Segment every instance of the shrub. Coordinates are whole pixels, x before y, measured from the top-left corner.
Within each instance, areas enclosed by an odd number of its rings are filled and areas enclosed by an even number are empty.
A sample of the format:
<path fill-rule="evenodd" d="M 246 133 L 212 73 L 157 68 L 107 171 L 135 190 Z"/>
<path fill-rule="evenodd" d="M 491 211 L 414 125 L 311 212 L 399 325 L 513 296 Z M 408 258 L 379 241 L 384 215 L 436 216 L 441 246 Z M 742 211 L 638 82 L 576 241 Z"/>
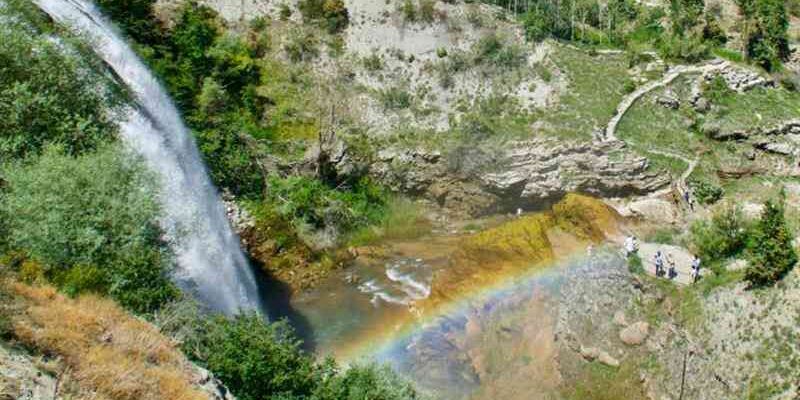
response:
<path fill-rule="evenodd" d="M 42 262 L 47 278 L 67 284 L 76 291 L 90 287 L 99 286 L 125 306 L 139 312 L 147 312 L 173 297 L 177 291 L 169 280 L 166 249 L 159 237 L 160 233 L 155 221 L 159 211 L 153 197 L 153 179 L 136 160 L 126 153 L 107 145 L 96 153 L 75 158 L 65 155 L 60 149 L 50 148 L 31 163 L 7 165 L 2 171 L 8 187 L 0 200 L 0 214 L 6 217 L 12 248 L 23 250 L 33 259 Z M 82 267 L 75 271 L 69 271 L 77 265 L 94 267 Z M 81 277 L 81 270 L 89 275 Z"/>
<path fill-rule="evenodd" d="M 435 18 L 435 0 L 419 0 L 419 16 L 421 21 L 428 23 L 434 22 Z"/>
<path fill-rule="evenodd" d="M 207 321 L 203 327 L 204 331 L 199 343 L 195 344 L 202 354 L 201 358 L 207 366 L 241 400 L 258 400 L 274 398 L 281 396 L 308 396 L 313 392 L 320 370 L 309 356 L 305 355 L 300 349 L 300 342 L 294 338 L 292 330 L 285 321 L 272 324 L 265 323 L 262 316 L 255 314 L 243 314 L 230 319 L 220 316 Z"/>
<path fill-rule="evenodd" d="M 410 22 L 416 22 L 418 17 L 416 5 L 415 5 L 413 0 L 403 0 L 400 4 L 398 9 L 405 21 Z"/>
<path fill-rule="evenodd" d="M 690 185 L 694 195 L 700 204 L 707 205 L 713 204 L 719 201 L 724 196 L 724 190 L 719 186 L 706 181 L 693 181 Z"/>
<path fill-rule="evenodd" d="M 299 0 L 298 7 L 305 21 L 314 21 L 323 23 L 330 33 L 336 33 L 346 28 L 349 22 L 349 13 L 345 5 L 343 0 Z"/>
<path fill-rule="evenodd" d="M 110 81 L 101 73 L 95 73 L 103 68 L 78 40 L 68 38 L 55 41 L 52 37 L 15 24 L 12 19 L 4 18 L 0 29 L 0 133 L 0 160 L 4 161 L 39 153 L 47 144 L 58 143 L 69 153 L 75 155 L 90 151 L 103 143 L 115 139 L 116 127 L 113 121 L 114 109 L 120 105 L 121 96 L 105 89 L 111 87 Z"/>
<path fill-rule="evenodd" d="M 710 263 L 714 263 L 739 254 L 745 249 L 748 233 L 748 228 L 738 207 L 726 204 L 722 209 L 716 212 L 709 221 L 700 220 L 695 222 L 691 227 L 692 238 L 699 255 Z"/>
<path fill-rule="evenodd" d="M 387 196 L 383 190 L 365 178 L 349 185 L 345 184 L 341 185 L 335 189 L 328 186 L 320 180 L 303 177 L 292 177 L 282 178 L 272 177 L 270 181 L 270 198 L 281 215 L 301 225 L 307 225 L 314 229 L 333 228 L 342 231 L 346 231 L 380 221 L 384 213 Z"/>
<path fill-rule="evenodd" d="M 644 273 L 643 263 L 640 256 L 637 254 L 630 254 L 627 260 L 629 272 L 636 274 L 640 274 Z"/>
<path fill-rule="evenodd" d="M 623 84 L 623 93 L 628 94 L 633 93 L 636 89 L 636 84 L 633 80 L 629 79 L 627 79 Z"/>
<path fill-rule="evenodd" d="M 281 3 L 279 6 L 279 16 L 280 20 L 284 21 L 288 21 L 291 17 L 293 12 L 289 4 L 285 3 Z"/>
<path fill-rule="evenodd" d="M 390 87 L 390 88 L 380 91 L 379 95 L 381 103 L 386 110 L 396 110 L 410 108 L 412 101 L 412 96 L 407 91 L 397 87 Z"/>
<path fill-rule="evenodd" d="M 374 53 L 362 59 L 362 63 L 368 71 L 378 71 L 384 68 L 384 64 L 383 59 L 379 53 Z"/>
<path fill-rule="evenodd" d="M 307 61 L 317 57 L 319 55 L 318 42 L 315 36 L 311 33 L 297 30 L 293 32 L 289 37 L 289 40 L 285 43 L 284 48 L 288 56 L 292 61 L 297 62 Z"/>
<path fill-rule="evenodd" d="M 516 45 L 507 43 L 496 34 L 492 32 L 480 38 L 473 48 L 474 58 L 474 64 L 488 64 L 502 68 L 515 68 L 521 66 L 524 60 L 524 52 L 522 48 Z"/>
<path fill-rule="evenodd" d="M 400 378 L 387 366 L 370 365 L 357 365 L 351 366 L 345 371 L 336 375 L 330 379 L 324 380 L 314 393 L 314 400 L 345 400 L 368 399 L 393 400 L 405 400 L 420 399 L 421 397 L 412 384 Z"/>
<path fill-rule="evenodd" d="M 745 272 L 745 278 L 755 286 L 762 286 L 774 284 L 793 268 L 797 262 L 798 258 L 793 246 L 793 237 L 785 219 L 785 192 L 782 192 L 777 200 L 770 200 L 766 202 L 760 219 L 754 228 L 748 244 L 747 254 L 749 265 Z"/>

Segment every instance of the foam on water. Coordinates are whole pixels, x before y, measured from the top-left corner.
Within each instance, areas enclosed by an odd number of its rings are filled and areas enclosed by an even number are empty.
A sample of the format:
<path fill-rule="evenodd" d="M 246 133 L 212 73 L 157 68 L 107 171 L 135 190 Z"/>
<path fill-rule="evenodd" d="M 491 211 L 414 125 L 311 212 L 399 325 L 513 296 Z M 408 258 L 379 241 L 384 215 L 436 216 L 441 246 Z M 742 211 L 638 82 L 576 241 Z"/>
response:
<path fill-rule="evenodd" d="M 260 308 L 260 300 L 254 275 L 240 247 L 239 240 L 230 227 L 219 195 L 209 178 L 204 164 L 190 133 L 183 123 L 180 114 L 163 87 L 131 48 L 123 37 L 92 3 L 84 0 L 33 0 L 41 9 L 55 20 L 74 28 L 78 33 L 89 37 L 95 51 L 128 87 L 134 96 L 137 107 L 129 110 L 126 120 L 121 122 L 121 134 L 123 141 L 144 158 L 150 169 L 157 173 L 160 183 L 160 198 L 163 214 L 160 224 L 177 257 L 176 279 L 184 287 L 195 292 L 204 303 L 218 311 L 229 313 Z"/>

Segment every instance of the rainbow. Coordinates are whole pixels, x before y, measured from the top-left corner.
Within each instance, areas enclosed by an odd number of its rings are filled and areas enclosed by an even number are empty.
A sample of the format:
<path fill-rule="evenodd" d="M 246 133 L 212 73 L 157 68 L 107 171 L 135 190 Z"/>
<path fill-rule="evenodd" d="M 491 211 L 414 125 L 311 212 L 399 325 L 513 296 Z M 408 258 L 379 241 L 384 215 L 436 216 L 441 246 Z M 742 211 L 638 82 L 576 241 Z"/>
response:
<path fill-rule="evenodd" d="M 544 264 L 534 264 L 526 268 L 520 268 L 513 273 L 498 277 L 489 284 L 460 294 L 456 297 L 440 302 L 430 309 L 422 311 L 412 308 L 407 319 L 396 321 L 384 330 L 357 337 L 345 344 L 341 344 L 335 356 L 346 364 L 370 362 L 374 361 L 383 362 L 389 361 L 414 338 L 431 329 L 438 329 L 444 320 L 466 316 L 477 307 L 487 307 L 524 292 L 533 293 L 531 287 L 551 285 L 568 269 L 581 265 L 586 261 L 586 256 L 572 254 Z"/>

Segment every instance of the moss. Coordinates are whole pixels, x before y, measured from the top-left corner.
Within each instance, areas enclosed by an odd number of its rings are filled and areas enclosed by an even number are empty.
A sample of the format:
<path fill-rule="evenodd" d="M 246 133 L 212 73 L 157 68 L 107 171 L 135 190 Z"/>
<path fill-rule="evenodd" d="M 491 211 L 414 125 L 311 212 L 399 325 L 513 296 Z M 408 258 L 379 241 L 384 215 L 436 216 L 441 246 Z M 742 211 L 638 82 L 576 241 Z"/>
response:
<path fill-rule="evenodd" d="M 617 214 L 608 206 L 600 200 L 583 195 L 575 194 L 569 194 L 552 208 L 556 223 L 561 229 L 576 235 L 581 238 L 595 242 L 603 240 L 607 233 L 615 229 L 617 218 Z"/>

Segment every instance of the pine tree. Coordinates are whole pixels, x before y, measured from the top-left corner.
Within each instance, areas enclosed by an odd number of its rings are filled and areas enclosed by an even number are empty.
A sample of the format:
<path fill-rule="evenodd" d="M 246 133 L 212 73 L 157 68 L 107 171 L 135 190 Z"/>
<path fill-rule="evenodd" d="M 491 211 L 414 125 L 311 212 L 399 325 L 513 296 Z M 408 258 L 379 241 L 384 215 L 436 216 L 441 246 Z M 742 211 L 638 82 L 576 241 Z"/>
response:
<path fill-rule="evenodd" d="M 785 193 L 783 191 L 777 200 L 770 200 L 766 202 L 760 219 L 751 237 L 747 252 L 749 264 L 745 278 L 755 286 L 765 286 L 774 284 L 793 268 L 798 261 L 798 257 L 793 247 L 792 236 L 785 219 Z"/>

